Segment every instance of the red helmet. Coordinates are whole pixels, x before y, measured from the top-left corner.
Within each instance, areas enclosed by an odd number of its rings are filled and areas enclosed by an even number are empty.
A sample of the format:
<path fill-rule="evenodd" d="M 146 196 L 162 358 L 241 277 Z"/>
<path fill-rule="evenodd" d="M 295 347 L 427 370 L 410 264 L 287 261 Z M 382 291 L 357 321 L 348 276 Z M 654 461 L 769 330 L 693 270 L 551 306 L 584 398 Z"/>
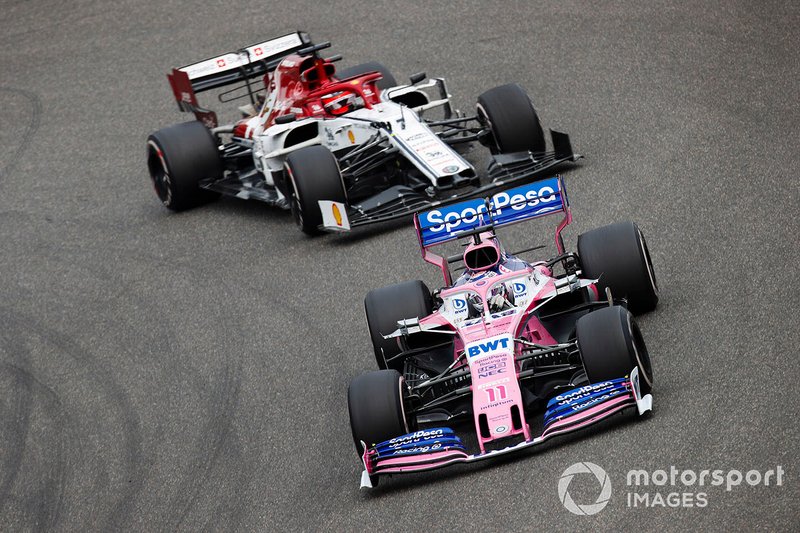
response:
<path fill-rule="evenodd" d="M 355 97 L 352 93 L 346 92 L 339 92 L 326 96 L 321 99 L 324 107 L 327 112 L 333 115 L 341 115 L 350 111 L 354 108 Z"/>

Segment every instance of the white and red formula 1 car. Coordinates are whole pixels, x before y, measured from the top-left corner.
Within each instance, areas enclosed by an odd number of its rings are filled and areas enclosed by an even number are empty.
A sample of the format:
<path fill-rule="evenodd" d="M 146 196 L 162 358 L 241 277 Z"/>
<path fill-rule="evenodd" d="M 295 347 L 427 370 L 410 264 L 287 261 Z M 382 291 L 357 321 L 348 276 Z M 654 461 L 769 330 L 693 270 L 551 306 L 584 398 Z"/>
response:
<path fill-rule="evenodd" d="M 536 112 L 525 90 L 513 83 L 491 89 L 479 96 L 475 114 L 468 117 L 453 109 L 443 78 L 427 78 L 423 72 L 410 77 L 410 84 L 398 84 L 385 67 L 373 61 L 336 72 L 335 63 L 341 56 L 323 58 L 318 54 L 331 43 L 313 44 L 306 33 L 296 32 L 174 70 L 167 76 L 181 111 L 192 112 L 197 120 L 167 127 L 148 136 L 147 164 L 156 193 L 165 206 L 173 210 L 189 209 L 221 194 L 258 200 L 292 211 L 299 227 L 309 235 L 327 231 L 346 231 L 357 226 L 400 218 L 448 199 L 473 197 L 514 180 L 523 181 L 560 163 L 576 160 L 567 134 L 551 131 L 553 151 L 546 151 L 546 141 Z M 493 155 L 515 154 L 516 166 L 500 178 L 491 174 L 484 185 L 474 167 L 454 148 L 467 146 L 472 140 L 488 146 Z M 221 103 L 249 97 L 249 104 L 239 107 L 245 118 L 220 126 L 216 113 L 200 107 L 196 93 L 215 89 Z M 428 115 L 438 111 L 441 116 L 435 119 Z"/>
<path fill-rule="evenodd" d="M 537 445 L 550 438 L 586 427 L 626 408 L 636 408 L 641 415 L 651 409 L 652 366 L 643 338 L 633 314 L 656 308 L 658 289 L 646 242 L 636 223 L 616 223 L 579 235 L 576 253 L 566 252 L 560 232 L 572 221 L 562 178 L 558 176 L 499 192 L 487 200 L 476 199 L 443 206 L 415 215 L 415 225 L 424 260 L 441 268 L 446 288 L 431 293 L 422 281 L 407 282 L 370 291 L 365 300 L 367 322 L 379 369 L 354 378 L 347 393 L 353 438 L 364 467 L 362 487 L 371 487 L 384 475 L 428 470 L 455 463 L 471 462 Z M 556 256 L 546 261 L 527 262 L 515 256 L 541 247 L 507 253 L 495 234 L 496 228 L 558 212 L 564 216 L 555 233 Z M 446 258 L 434 253 L 432 247 L 457 239 L 465 239 L 465 251 Z M 454 281 L 449 265 L 462 262 L 463 273 Z"/>

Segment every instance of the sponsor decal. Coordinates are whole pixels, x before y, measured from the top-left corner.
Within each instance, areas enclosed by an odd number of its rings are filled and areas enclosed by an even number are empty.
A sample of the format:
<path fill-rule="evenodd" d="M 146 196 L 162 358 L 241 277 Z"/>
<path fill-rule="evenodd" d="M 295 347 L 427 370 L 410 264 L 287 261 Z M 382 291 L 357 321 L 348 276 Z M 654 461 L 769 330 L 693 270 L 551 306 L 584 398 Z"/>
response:
<path fill-rule="evenodd" d="M 501 360 L 496 362 L 484 364 L 477 369 L 478 377 L 481 378 L 489 377 L 493 375 L 502 374 L 506 373 L 507 365 L 507 361 Z"/>
<path fill-rule="evenodd" d="M 520 282 L 513 282 L 513 292 L 515 297 L 524 297 L 527 293 L 527 284 Z"/>
<path fill-rule="evenodd" d="M 221 58 L 216 61 L 218 67 L 225 67 L 226 65 L 226 63 L 224 58 Z"/>
<path fill-rule="evenodd" d="M 478 377 L 481 378 L 485 378 L 490 377 L 496 375 L 503 374 L 507 373 L 505 368 L 493 368 L 495 369 L 486 370 L 482 372 L 478 372 Z"/>
<path fill-rule="evenodd" d="M 571 401 L 581 397 L 587 396 L 592 393 L 612 387 L 618 383 L 624 382 L 624 378 L 620 380 L 613 380 L 585 386 L 571 390 L 566 393 L 555 396 L 552 401 L 558 402 Z"/>
<path fill-rule="evenodd" d="M 501 350 L 507 350 L 511 349 L 511 341 L 510 336 L 506 335 L 492 339 L 488 339 L 484 341 L 471 344 L 467 348 L 467 353 L 470 358 L 489 354 Z"/>
<path fill-rule="evenodd" d="M 453 311 L 453 315 L 455 320 L 462 320 L 467 318 L 469 309 L 468 308 L 467 300 L 464 298 L 453 298 L 451 301 Z"/>
<path fill-rule="evenodd" d="M 511 379 L 507 377 L 505 378 L 497 379 L 490 382 L 478 384 L 477 388 L 475 389 L 479 390 L 496 387 L 496 386 L 501 385 L 505 383 L 510 383 Z"/>
<path fill-rule="evenodd" d="M 392 444 L 401 444 L 413 441 L 415 439 L 429 439 L 444 436 L 448 432 L 452 435 L 452 431 L 447 428 L 434 428 L 436 429 L 422 430 L 416 432 L 391 439 L 385 443 Z"/>
<path fill-rule="evenodd" d="M 507 426 L 501 425 L 502 426 L 497 426 L 494 431 L 496 433 L 501 434 L 507 432 L 509 428 Z"/>
<path fill-rule="evenodd" d="M 356 141 L 355 136 L 352 130 L 348 130 L 347 133 L 348 138 L 351 143 L 351 144 L 355 144 Z"/>
<path fill-rule="evenodd" d="M 492 403 L 487 404 L 487 405 L 481 407 L 481 411 L 490 409 L 511 403 L 514 401 L 510 399 L 506 399 L 508 400 L 499 401 Z M 489 391 L 493 389 L 489 389 L 488 388 L 487 392 Z"/>
<path fill-rule="evenodd" d="M 542 216 L 563 209 L 565 200 L 560 187 L 559 179 L 554 177 L 496 193 L 490 200 L 491 214 L 495 224 L 501 225 Z M 437 208 L 418 215 L 423 245 L 429 245 L 447 241 L 455 237 L 460 232 L 467 231 L 489 222 L 486 203 L 483 199 L 475 199 Z"/>
<path fill-rule="evenodd" d="M 336 203 L 332 203 L 332 213 L 337 225 L 341 227 L 342 225 L 342 215 Z"/>
<path fill-rule="evenodd" d="M 437 450 L 441 449 L 443 445 L 437 442 L 430 445 L 420 446 L 415 447 L 411 448 L 406 448 L 395 450 L 391 455 L 404 455 L 419 454 Z"/>
<path fill-rule="evenodd" d="M 549 426 L 553 422 L 559 421 L 585 410 L 630 393 L 630 385 L 623 379 L 606 382 L 598 386 L 588 386 L 573 390 L 566 394 L 555 397 L 548 402 L 544 420 L 545 426 Z"/>
<path fill-rule="evenodd" d="M 441 170 L 445 173 L 454 173 L 458 171 L 459 167 L 455 165 L 450 165 L 445 167 Z"/>

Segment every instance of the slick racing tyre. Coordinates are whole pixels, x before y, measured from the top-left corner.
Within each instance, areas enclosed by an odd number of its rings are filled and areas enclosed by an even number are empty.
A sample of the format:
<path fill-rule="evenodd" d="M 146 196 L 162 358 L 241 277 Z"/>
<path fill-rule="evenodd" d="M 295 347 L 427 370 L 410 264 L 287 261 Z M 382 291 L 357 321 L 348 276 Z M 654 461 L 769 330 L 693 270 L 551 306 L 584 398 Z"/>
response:
<path fill-rule="evenodd" d="M 199 120 L 178 124 L 156 131 L 147 138 L 147 160 L 148 168 L 156 194 L 165 206 L 175 212 L 191 208 L 219 197 L 219 194 L 200 188 L 199 183 L 203 178 L 218 179 L 223 178 L 223 166 L 216 140 L 209 130 Z"/>
<path fill-rule="evenodd" d="M 600 308 L 583 316 L 577 321 L 576 330 L 577 343 L 587 377 L 592 384 L 628 376 L 634 367 L 638 367 L 639 371 L 641 392 L 646 395 L 652 389 L 653 379 L 652 367 L 647 349 L 639 328 L 631 313 L 621 306 Z"/>
<path fill-rule="evenodd" d="M 336 159 L 327 147 L 316 145 L 293 151 L 285 160 L 285 166 L 288 176 L 292 195 L 291 208 L 297 224 L 303 232 L 309 235 L 317 235 L 323 233 L 319 228 L 323 221 L 318 201 L 325 200 L 340 202 L 344 203 L 346 199 L 341 174 Z"/>
<path fill-rule="evenodd" d="M 629 309 L 636 314 L 652 310 L 656 307 L 658 300 L 658 287 L 647 244 L 643 235 L 636 224 L 632 222 L 621 222 L 592 230 L 579 236 L 577 247 L 584 278 L 599 279 L 599 288 L 602 294 L 606 287 L 610 288 L 613 296 L 627 299 Z"/>
<path fill-rule="evenodd" d="M 477 108 L 478 119 L 484 127 L 488 128 L 491 133 L 488 145 L 492 153 L 508 153 L 529 151 L 535 153 L 542 153 L 546 151 L 544 134 L 538 116 L 528 95 L 522 87 L 517 84 L 508 84 L 488 90 L 478 97 Z"/>
<path fill-rule="evenodd" d="M 392 438 L 412 432 L 416 429 L 416 425 L 409 422 L 407 415 L 408 390 L 400 373 L 394 370 L 380 370 L 363 374 L 353 379 L 348 389 L 348 403 L 350 422 L 354 443 L 359 457 L 364 451 L 361 444 L 362 440 L 368 447 Z"/>
<path fill-rule="evenodd" d="M 380 72 L 383 77 L 376 84 L 377 88 L 381 90 L 397 86 L 396 80 L 386 66 L 374 61 L 361 64 L 341 70 L 336 73 L 336 77 L 340 80 L 373 72 Z"/>
<path fill-rule="evenodd" d="M 403 361 L 399 360 L 386 362 L 401 351 L 395 339 L 384 339 L 382 335 L 387 335 L 393 332 L 398 328 L 397 321 L 416 317 L 422 318 L 432 314 L 432 298 L 429 288 L 421 281 L 415 280 L 375 289 L 369 292 L 365 298 L 365 311 L 367 323 L 375 354 L 377 364 L 380 369 L 393 368 L 402 371 Z"/>

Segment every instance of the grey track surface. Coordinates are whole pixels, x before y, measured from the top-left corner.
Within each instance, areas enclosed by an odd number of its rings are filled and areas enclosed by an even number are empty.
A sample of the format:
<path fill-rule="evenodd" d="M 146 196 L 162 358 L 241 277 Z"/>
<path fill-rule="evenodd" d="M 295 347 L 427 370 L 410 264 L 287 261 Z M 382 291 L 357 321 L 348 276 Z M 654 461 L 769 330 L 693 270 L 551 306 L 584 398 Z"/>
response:
<path fill-rule="evenodd" d="M 280 3 L 145 1 L 122 3 L 1 0 L 0 13 L 0 530 L 243 530 L 520 530 L 597 528 L 622 530 L 747 529 L 796 530 L 800 514 L 797 449 L 798 432 L 798 182 L 800 5 L 795 2 L 562 2 L 532 3 L 333 2 L 323 7 L 305 0 Z M 377 59 L 389 65 L 400 78 L 420 70 L 447 76 L 458 105 L 469 109 L 478 93 L 500 83 L 518 81 L 533 95 L 544 124 L 570 132 L 587 159 L 567 176 L 576 221 L 566 236 L 573 245 L 579 232 L 620 219 L 638 220 L 648 236 L 663 293 L 659 309 L 640 320 L 654 359 L 657 378 L 655 416 L 488 465 L 393 479 L 368 495 L 357 490 L 359 469 L 350 438 L 345 397 L 348 380 L 373 365 L 362 312 L 362 297 L 371 288 L 418 276 L 435 286 L 435 271 L 421 263 L 410 226 L 390 227 L 346 237 L 304 238 L 285 214 L 254 203 L 226 200 L 178 216 L 158 204 L 145 176 L 144 144 L 147 133 L 180 120 L 164 76 L 167 69 L 298 27 L 320 40 L 331 39 L 347 65 Z M 783 487 L 710 488 L 706 509 L 628 509 L 624 474 L 630 468 L 670 467 L 767 470 L 781 464 L 786 471 Z M 555 486 L 562 471 L 576 461 L 593 461 L 608 470 L 615 492 L 607 509 L 592 517 L 573 517 L 560 504 Z M 510 233 L 523 240 L 527 230 L 519 225 Z"/>

